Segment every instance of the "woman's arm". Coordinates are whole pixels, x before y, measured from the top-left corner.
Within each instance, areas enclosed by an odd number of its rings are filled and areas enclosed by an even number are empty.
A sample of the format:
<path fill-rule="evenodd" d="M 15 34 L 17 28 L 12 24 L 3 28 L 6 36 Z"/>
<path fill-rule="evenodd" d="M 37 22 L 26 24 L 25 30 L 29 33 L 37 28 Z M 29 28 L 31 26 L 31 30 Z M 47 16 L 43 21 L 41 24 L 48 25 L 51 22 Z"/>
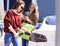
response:
<path fill-rule="evenodd" d="M 8 28 L 14 35 L 15 39 L 16 37 L 17 39 L 18 35 L 12 27 L 11 24 Z"/>
<path fill-rule="evenodd" d="M 14 35 L 15 38 L 18 36 L 14 29 L 13 28 L 11 24 L 12 22 L 11 16 L 12 18 L 12 13 L 10 9 L 9 12 L 8 10 L 4 18 L 4 27 L 10 30 L 7 31 L 11 31 Z"/>
<path fill-rule="evenodd" d="M 28 17 L 27 15 L 26 17 L 26 21 L 33 25 L 34 25 L 33 21 L 31 21 Z"/>
<path fill-rule="evenodd" d="M 21 27 L 21 31 L 22 30 L 25 32 L 29 32 L 23 27 Z"/>

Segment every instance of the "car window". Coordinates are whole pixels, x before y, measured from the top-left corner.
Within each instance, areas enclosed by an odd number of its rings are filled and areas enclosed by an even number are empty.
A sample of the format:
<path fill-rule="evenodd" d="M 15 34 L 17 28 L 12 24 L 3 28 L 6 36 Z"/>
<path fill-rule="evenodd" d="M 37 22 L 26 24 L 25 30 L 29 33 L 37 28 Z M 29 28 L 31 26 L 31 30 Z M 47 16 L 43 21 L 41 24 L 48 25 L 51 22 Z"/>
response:
<path fill-rule="evenodd" d="M 52 17 L 50 17 L 46 19 L 46 24 L 52 25 L 56 25 L 56 17 L 54 16 Z"/>

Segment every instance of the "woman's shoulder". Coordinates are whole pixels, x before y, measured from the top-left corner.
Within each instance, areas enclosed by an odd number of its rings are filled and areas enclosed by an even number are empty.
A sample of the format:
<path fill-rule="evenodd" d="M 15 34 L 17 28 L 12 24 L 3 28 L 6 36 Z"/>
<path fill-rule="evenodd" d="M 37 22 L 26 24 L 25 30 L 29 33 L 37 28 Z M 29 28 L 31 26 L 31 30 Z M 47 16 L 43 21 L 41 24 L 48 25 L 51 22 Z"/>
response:
<path fill-rule="evenodd" d="M 11 14 L 12 12 L 11 8 L 10 10 L 7 11 L 6 14 Z"/>
<path fill-rule="evenodd" d="M 12 11 L 11 9 L 6 12 L 10 13 L 12 12 Z"/>
<path fill-rule="evenodd" d="M 11 16 L 12 12 L 13 11 L 9 10 L 7 11 L 5 16 Z"/>

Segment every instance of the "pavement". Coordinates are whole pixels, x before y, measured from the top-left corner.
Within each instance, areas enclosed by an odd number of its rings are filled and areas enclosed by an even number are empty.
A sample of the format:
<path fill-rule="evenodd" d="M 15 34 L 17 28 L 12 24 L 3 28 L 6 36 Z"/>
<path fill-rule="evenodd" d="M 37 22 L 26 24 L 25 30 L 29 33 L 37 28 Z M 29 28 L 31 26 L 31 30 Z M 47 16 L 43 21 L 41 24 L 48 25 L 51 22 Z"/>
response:
<path fill-rule="evenodd" d="M 0 46 L 4 46 L 4 34 L 2 37 L 0 34 Z"/>
<path fill-rule="evenodd" d="M 4 32 L 2 36 L 0 36 L 0 46 L 4 46 L 4 34 L 5 34 Z M 22 38 L 18 38 L 18 40 L 19 46 L 22 46 L 21 39 Z M 13 46 L 11 42 L 10 45 L 11 46 Z"/>
<path fill-rule="evenodd" d="M 48 36 L 47 37 L 48 41 L 46 42 L 35 42 L 29 41 L 29 42 L 28 46 L 55 46 L 55 35 L 53 31 L 53 33 L 51 32 L 47 33 L 49 32 L 44 33 Z M 0 38 L 0 46 L 4 46 L 4 32 L 2 37 L 1 35 Z M 19 46 L 22 46 L 21 38 L 17 38 L 20 40 L 18 40 Z M 12 43 L 9 45 L 12 46 Z"/>

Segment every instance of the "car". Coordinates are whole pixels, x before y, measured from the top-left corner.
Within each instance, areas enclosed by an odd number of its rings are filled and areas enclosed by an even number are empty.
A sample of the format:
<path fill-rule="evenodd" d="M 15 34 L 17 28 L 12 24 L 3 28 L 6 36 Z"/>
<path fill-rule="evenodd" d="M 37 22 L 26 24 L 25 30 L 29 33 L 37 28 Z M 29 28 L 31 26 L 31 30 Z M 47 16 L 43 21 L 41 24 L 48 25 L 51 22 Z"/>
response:
<path fill-rule="evenodd" d="M 44 18 L 43 17 L 43 22 L 41 24 L 40 28 L 37 30 L 44 31 L 56 31 L 56 16 L 48 16 Z"/>
<path fill-rule="evenodd" d="M 48 16 L 46 17 L 45 17 L 41 25 L 40 30 L 49 31 L 56 31 L 56 16 Z"/>
<path fill-rule="evenodd" d="M 56 16 L 47 16 L 43 18 L 43 22 L 41 24 L 40 28 L 36 30 L 32 31 L 32 33 L 36 33 L 45 35 L 47 39 L 47 42 L 41 43 L 42 42 L 38 43 L 37 42 L 38 46 L 55 46 L 55 38 L 56 26 Z"/>

